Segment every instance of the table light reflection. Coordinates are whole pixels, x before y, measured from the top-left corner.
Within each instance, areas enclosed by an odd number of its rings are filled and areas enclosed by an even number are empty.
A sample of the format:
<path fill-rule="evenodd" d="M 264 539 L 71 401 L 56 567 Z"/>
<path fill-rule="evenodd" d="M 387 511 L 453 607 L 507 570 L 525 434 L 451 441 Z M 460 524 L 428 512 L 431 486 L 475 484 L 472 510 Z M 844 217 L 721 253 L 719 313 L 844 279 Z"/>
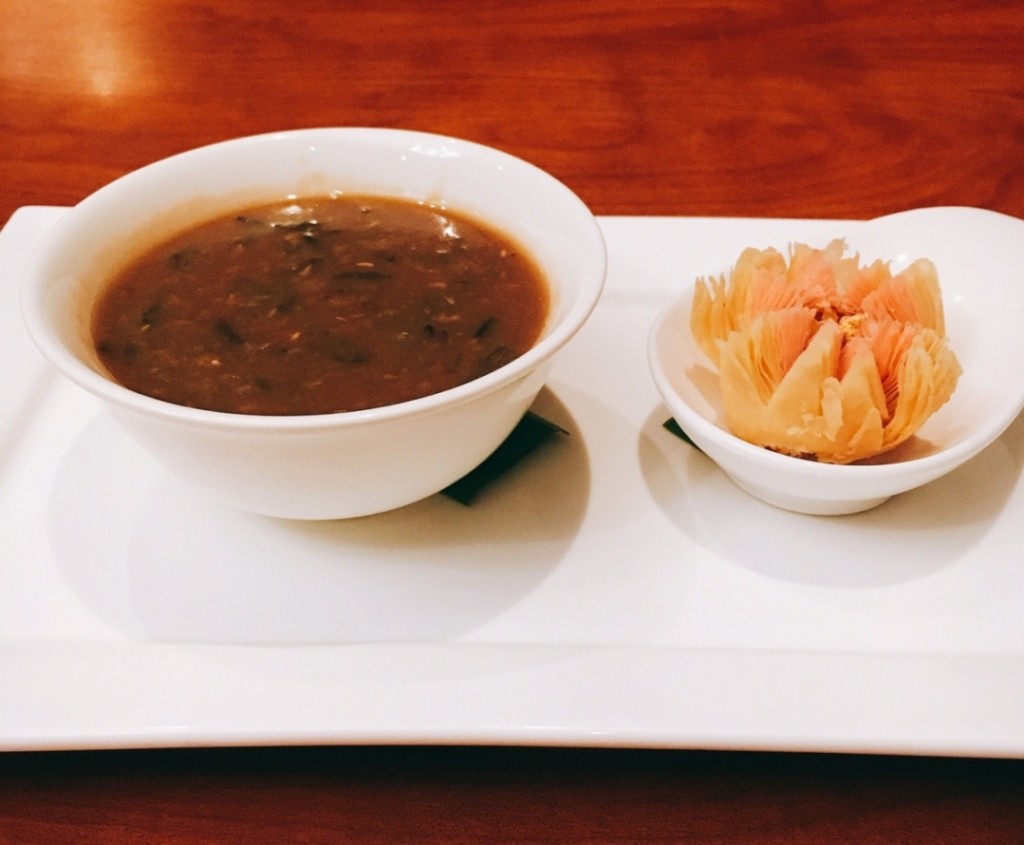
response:
<path fill-rule="evenodd" d="M 158 76 L 157 69 L 146 48 L 149 26 L 156 22 L 146 16 L 146 7 L 130 0 L 86 0 L 78 3 L 42 3 L 20 4 L 2 14 L 0 72 L 9 79 L 32 80 L 104 99 L 137 94 L 153 87 Z M 46 33 L 46 38 L 39 38 L 37 33 Z M 25 37 L 29 32 L 36 37 Z"/>

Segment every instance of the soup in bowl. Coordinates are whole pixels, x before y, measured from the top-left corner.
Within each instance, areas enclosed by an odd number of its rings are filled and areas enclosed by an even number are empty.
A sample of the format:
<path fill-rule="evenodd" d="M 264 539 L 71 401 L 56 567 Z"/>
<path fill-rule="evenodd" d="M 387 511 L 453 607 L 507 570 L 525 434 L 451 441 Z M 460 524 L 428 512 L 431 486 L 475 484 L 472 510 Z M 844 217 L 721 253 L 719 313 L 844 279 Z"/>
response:
<path fill-rule="evenodd" d="M 127 175 L 87 198 L 58 222 L 37 250 L 23 280 L 23 310 L 28 331 L 42 352 L 68 378 L 100 399 L 129 433 L 168 469 L 211 495 L 245 510 L 286 518 L 323 519 L 357 517 L 390 510 L 437 493 L 477 465 L 507 437 L 539 392 L 555 356 L 591 315 L 603 287 L 607 259 L 600 228 L 583 202 L 554 177 L 511 155 L 469 141 L 389 129 L 327 128 L 277 133 L 228 141 L 174 156 Z"/>

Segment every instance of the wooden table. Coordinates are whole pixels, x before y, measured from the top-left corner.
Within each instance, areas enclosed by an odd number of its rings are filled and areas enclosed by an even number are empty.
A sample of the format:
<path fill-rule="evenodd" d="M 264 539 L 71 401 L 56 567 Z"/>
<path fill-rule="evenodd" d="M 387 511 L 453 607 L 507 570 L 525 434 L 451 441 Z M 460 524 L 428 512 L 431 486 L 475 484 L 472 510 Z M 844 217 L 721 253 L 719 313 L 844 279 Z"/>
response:
<path fill-rule="evenodd" d="M 860 0 L 508 2 L 504 0 L 280 3 L 263 0 L 34 0 L 0 0 L 0 222 L 23 204 L 68 205 L 130 169 L 190 147 L 252 132 L 316 125 L 384 125 L 452 134 L 503 148 L 543 167 L 570 185 L 599 214 L 866 218 L 915 206 L 970 204 L 1024 217 L 1024 5 L 1017 0 Z M 478 748 L 297 748 L 23 753 L 0 755 L 0 842 L 552 841 L 629 842 L 1024 842 L 1024 762 L 723 752 Z"/>

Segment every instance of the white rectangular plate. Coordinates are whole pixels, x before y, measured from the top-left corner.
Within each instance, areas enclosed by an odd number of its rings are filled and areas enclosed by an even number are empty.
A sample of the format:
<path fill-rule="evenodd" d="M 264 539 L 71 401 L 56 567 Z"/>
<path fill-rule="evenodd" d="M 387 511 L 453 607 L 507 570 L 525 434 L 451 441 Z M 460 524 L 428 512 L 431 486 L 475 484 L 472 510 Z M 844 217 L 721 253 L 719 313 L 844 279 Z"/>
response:
<path fill-rule="evenodd" d="M 63 209 L 31 207 L 14 214 L 0 240 L 0 749 L 37 749 L 301 743 L 460 743 L 758 749 L 1024 756 L 1024 484 L 1024 423 L 1019 419 L 994 445 L 953 475 L 856 517 L 808 517 L 775 510 L 741 493 L 706 458 L 661 428 L 667 416 L 647 373 L 646 333 L 657 310 L 695 277 L 727 268 L 742 248 L 824 238 L 843 227 L 840 221 L 602 217 L 610 255 L 609 287 L 590 323 L 564 351 L 535 410 L 569 430 L 570 436 L 532 456 L 468 509 L 440 496 L 390 514 L 347 522 L 301 524 L 246 515 L 210 502 L 168 476 L 128 440 L 94 401 L 53 373 L 35 351 L 20 325 L 17 286 L 22 265 Z"/>

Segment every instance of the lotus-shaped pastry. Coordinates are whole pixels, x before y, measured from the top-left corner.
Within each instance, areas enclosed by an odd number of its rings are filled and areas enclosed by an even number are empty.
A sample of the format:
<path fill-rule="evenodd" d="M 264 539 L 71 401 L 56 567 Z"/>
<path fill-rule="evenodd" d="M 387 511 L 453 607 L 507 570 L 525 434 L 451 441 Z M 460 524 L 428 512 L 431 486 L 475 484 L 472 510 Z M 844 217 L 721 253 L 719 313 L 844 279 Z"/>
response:
<path fill-rule="evenodd" d="M 940 288 L 936 269 L 928 259 L 919 259 L 895 275 L 882 260 L 861 267 L 858 255 L 847 256 L 845 240 L 835 240 L 822 250 L 799 244 L 792 246 L 788 258 L 775 249 L 745 249 L 728 276 L 697 280 L 690 327 L 699 346 L 718 367 L 726 421 L 735 436 L 780 453 L 832 463 L 848 463 L 878 455 L 909 439 L 952 395 L 962 369 L 946 338 Z"/>

